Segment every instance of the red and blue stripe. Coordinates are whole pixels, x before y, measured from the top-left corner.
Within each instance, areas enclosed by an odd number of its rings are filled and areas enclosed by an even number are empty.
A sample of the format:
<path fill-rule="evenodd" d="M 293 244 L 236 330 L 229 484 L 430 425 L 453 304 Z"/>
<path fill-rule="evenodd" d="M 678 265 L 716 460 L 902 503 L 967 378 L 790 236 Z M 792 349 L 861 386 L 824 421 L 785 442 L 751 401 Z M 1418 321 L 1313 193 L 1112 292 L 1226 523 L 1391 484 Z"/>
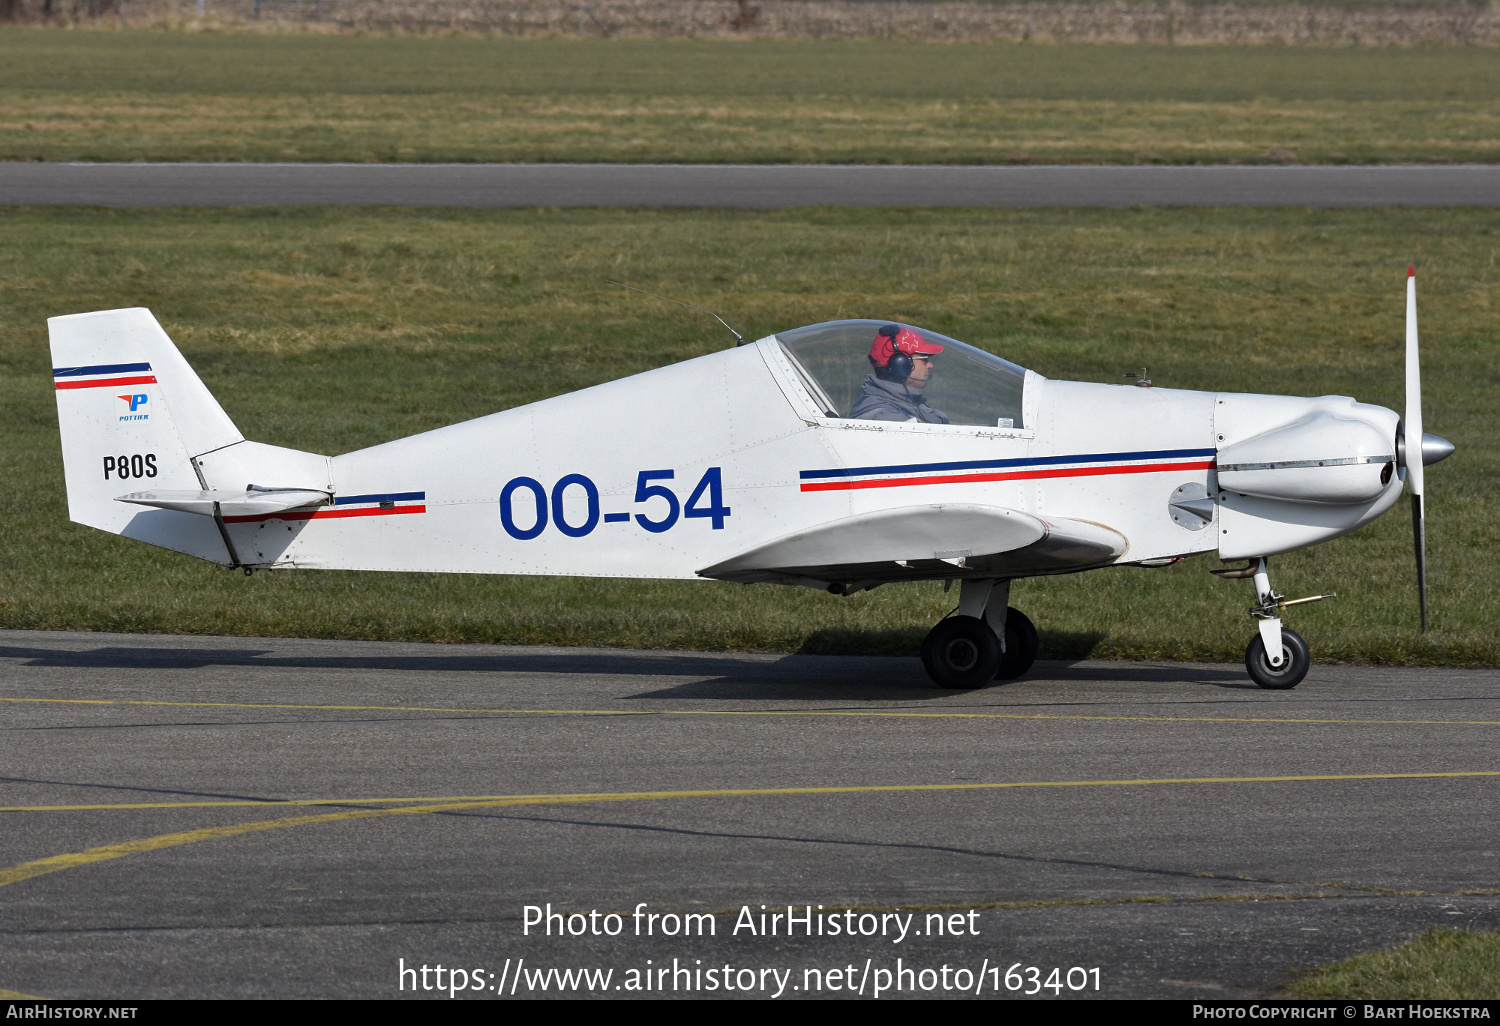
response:
<path fill-rule="evenodd" d="M 415 514 L 426 513 L 425 491 L 382 493 L 335 497 L 332 505 L 267 514 L 223 517 L 226 523 L 262 522 L 272 520 L 293 521 Z"/>
<path fill-rule="evenodd" d="M 802 492 L 849 490 L 911 486 L 1115 475 L 1210 469 L 1214 466 L 1215 449 L 1199 448 L 1070 455 L 992 460 L 913 464 L 804 471 L 800 472 Z"/>
<path fill-rule="evenodd" d="M 157 378 L 151 373 L 151 365 L 146 362 L 135 363 L 54 368 L 55 390 L 66 390 L 101 387 L 119 387 L 144 384 L 157 384 Z"/>

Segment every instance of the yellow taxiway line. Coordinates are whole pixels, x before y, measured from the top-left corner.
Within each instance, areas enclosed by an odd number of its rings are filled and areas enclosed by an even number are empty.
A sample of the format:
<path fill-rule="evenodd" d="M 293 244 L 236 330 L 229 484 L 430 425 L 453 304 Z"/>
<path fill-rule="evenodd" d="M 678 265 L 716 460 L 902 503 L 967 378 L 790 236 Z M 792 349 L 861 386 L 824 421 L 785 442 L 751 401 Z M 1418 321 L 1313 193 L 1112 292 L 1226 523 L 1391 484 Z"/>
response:
<path fill-rule="evenodd" d="M 426 814 L 519 806 L 701 798 L 983 791 L 1036 788 L 1156 786 L 1169 785 L 1453 779 L 1500 777 L 1500 771 L 1454 771 L 1444 772 L 1180 778 L 845 786 L 544 794 L 434 798 L 334 799 L 299 799 L 282 802 L 255 801 L 16 807 L 0 811 L 21 812 L 225 807 L 402 804 L 399 808 L 360 808 L 174 832 L 26 862 L 0 872 L 0 886 L 73 867 L 185 844 L 283 828 L 400 815 Z"/>
<path fill-rule="evenodd" d="M 673 709 L 539 709 L 260 703 L 204 702 L 9 697 L 0 696 L 0 702 L 103 706 L 127 706 L 308 711 L 436 713 L 502 716 L 745 717 L 801 717 L 963 719 L 1215 723 L 1402 725 L 1500 726 L 1500 720 L 1454 720 L 1262 717 L 1229 716 L 1213 717 L 1120 715 L 894 711 L 884 710 L 755 710 Z"/>

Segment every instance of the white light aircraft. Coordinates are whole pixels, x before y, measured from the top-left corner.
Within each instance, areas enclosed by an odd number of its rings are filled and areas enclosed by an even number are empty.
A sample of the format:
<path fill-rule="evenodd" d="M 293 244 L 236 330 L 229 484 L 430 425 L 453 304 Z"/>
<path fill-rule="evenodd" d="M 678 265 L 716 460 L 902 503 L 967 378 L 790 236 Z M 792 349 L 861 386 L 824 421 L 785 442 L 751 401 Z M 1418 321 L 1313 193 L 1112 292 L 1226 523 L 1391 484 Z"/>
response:
<path fill-rule="evenodd" d="M 1281 622 L 1289 602 L 1269 582 L 1267 558 L 1346 534 L 1382 515 L 1411 487 L 1422 621 L 1425 630 L 1423 468 L 1454 449 L 1422 428 L 1414 272 L 1408 274 L 1405 415 L 1343 397 L 1304 398 L 1055 381 L 929 330 L 872 319 L 815 324 L 583 390 L 332 458 L 245 440 L 147 309 L 124 309 L 51 318 L 49 325 L 70 518 L 85 525 L 235 568 L 297 568 L 699 579 L 808 586 L 843 595 L 909 579 L 959 581 L 958 607 L 922 643 L 923 662 L 938 687 L 971 688 L 1026 673 L 1038 653 L 1037 629 L 1008 603 L 1011 580 L 1122 565 L 1162 566 L 1202 552 L 1249 563 L 1218 574 L 1253 579 L 1258 630 L 1248 644 L 1246 669 L 1262 688 L 1294 688 L 1311 663 L 1306 642 Z"/>

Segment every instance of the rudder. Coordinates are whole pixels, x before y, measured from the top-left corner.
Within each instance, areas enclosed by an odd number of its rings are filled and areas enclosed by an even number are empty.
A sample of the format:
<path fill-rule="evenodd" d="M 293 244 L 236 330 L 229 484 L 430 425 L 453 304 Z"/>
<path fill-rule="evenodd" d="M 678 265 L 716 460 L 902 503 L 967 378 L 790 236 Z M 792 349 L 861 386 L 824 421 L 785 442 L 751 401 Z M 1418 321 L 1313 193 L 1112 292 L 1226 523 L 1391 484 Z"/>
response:
<path fill-rule="evenodd" d="M 143 512 L 140 507 L 114 501 L 120 494 L 143 489 L 201 489 L 192 457 L 243 441 L 243 437 L 148 309 L 130 308 L 48 318 L 49 334 L 70 517 L 73 521 L 218 561 L 223 548 L 212 520 L 161 511 Z M 170 528 L 170 543 L 159 539 L 160 528 Z"/>

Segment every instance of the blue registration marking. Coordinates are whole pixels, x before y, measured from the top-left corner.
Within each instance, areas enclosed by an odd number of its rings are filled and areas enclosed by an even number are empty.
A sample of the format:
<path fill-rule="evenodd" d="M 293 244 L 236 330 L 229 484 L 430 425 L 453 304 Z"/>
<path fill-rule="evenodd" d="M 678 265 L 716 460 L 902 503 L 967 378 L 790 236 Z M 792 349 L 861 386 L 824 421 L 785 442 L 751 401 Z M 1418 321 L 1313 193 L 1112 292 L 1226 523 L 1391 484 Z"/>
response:
<path fill-rule="evenodd" d="M 592 533 L 599 523 L 613 524 L 634 522 L 645 531 L 656 534 L 665 533 L 687 520 L 708 518 L 712 530 L 722 530 L 732 510 L 724 504 L 721 467 L 709 467 L 692 488 L 685 505 L 666 482 L 675 480 L 675 472 L 669 469 L 638 472 L 634 502 L 651 514 L 623 512 L 600 513 L 600 492 L 592 478 L 576 473 L 564 475 L 549 489 L 539 480 L 523 476 L 511 479 L 501 491 L 499 498 L 500 523 L 506 534 L 519 541 L 530 541 L 552 528 L 568 538 L 582 538 Z M 424 499 L 425 492 L 339 497 L 337 503 L 384 502 Z M 580 512 L 578 499 L 583 500 Z"/>
<path fill-rule="evenodd" d="M 552 520 L 558 530 L 570 537 L 582 537 L 588 535 L 597 526 L 600 517 L 598 489 L 590 479 L 580 474 L 569 474 L 559 480 L 552 490 Z M 566 489 L 571 486 L 583 487 L 587 504 L 587 512 L 585 520 L 580 524 L 571 524 L 566 520 L 564 500 Z"/>
<path fill-rule="evenodd" d="M 502 525 L 508 534 L 518 540 L 529 540 L 538 536 L 546 529 L 548 521 L 547 494 L 540 482 L 528 477 L 519 477 L 510 481 L 501 492 L 499 502 Z M 535 518 L 532 526 L 523 528 L 515 522 L 512 504 L 512 496 L 521 489 L 532 493 L 535 504 Z"/>

